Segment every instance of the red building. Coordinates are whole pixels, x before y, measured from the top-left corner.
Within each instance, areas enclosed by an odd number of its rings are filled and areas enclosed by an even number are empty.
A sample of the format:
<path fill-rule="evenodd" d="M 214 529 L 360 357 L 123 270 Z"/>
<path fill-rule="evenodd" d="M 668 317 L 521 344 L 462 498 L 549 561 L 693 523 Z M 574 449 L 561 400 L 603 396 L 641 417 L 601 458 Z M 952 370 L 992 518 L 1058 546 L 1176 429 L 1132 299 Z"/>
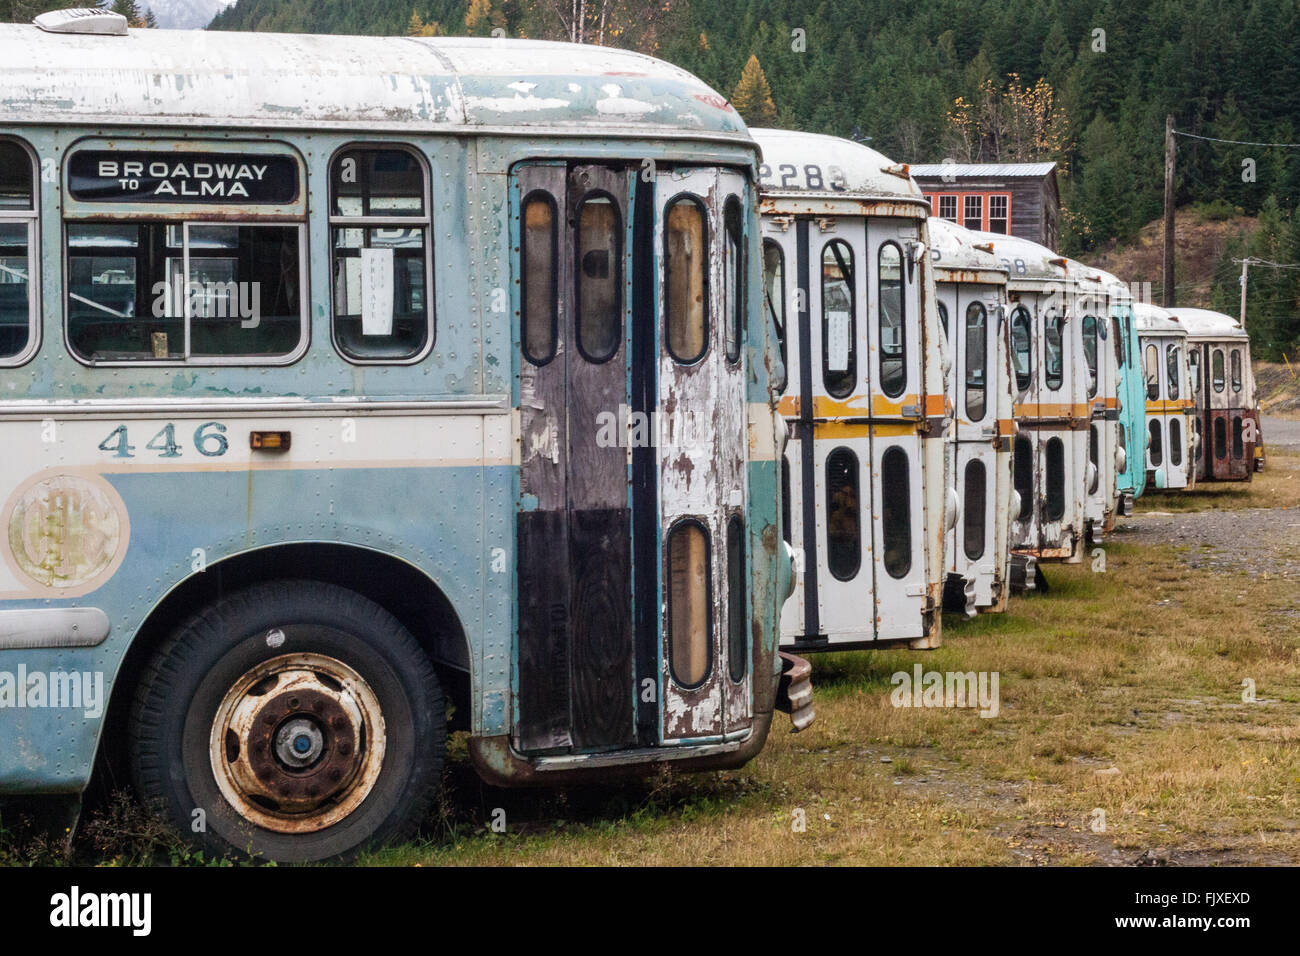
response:
<path fill-rule="evenodd" d="M 1060 199 L 1054 162 L 1011 164 L 932 164 L 912 165 L 909 170 L 931 205 L 932 214 L 974 230 L 1012 235 L 1032 241 L 1056 251 L 1059 235 Z"/>

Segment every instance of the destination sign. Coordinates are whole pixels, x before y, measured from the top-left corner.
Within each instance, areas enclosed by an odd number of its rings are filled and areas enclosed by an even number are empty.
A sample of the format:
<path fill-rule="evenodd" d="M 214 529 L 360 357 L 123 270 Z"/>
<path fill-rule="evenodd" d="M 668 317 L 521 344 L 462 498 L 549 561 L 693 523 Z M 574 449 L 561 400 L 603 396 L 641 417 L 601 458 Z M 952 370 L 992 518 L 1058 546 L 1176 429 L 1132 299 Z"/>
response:
<path fill-rule="evenodd" d="M 237 153 L 189 153 L 153 151 L 83 150 L 73 154 L 69 162 L 69 190 L 73 199 L 84 202 L 267 205 L 289 205 L 298 198 L 298 165 L 292 157 L 284 155 Z"/>

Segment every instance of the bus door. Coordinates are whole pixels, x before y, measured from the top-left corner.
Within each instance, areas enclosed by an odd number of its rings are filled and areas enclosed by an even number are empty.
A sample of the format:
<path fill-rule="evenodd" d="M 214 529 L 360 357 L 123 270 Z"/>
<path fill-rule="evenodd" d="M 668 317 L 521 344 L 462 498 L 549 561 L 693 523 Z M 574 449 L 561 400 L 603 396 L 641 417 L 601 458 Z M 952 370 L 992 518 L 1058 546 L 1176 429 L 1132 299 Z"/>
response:
<path fill-rule="evenodd" d="M 628 747 L 637 737 L 636 683 L 639 656 L 634 653 L 633 537 L 647 522 L 653 531 L 656 511 L 653 486 L 629 489 L 629 453 L 622 429 L 629 413 L 645 402 L 631 393 L 629 373 L 639 343 L 627 341 L 629 293 L 639 291 L 628 279 L 632 175 L 620 168 L 555 164 L 520 165 L 515 175 L 520 265 L 520 496 L 517 526 L 518 614 L 516 747 L 528 753 L 587 752 Z"/>
<path fill-rule="evenodd" d="M 660 558 L 664 576 L 662 702 L 662 742 L 674 743 L 743 735 L 752 724 L 752 686 L 747 563 L 749 535 L 745 525 L 747 416 L 743 339 L 746 323 L 750 237 L 744 213 L 748 184 L 739 172 L 693 168 L 658 172 L 656 186 L 659 310 L 658 397 L 661 420 L 658 481 L 664 542 Z"/>
<path fill-rule="evenodd" d="M 928 599 L 924 501 L 920 428 L 926 419 L 926 397 L 922 390 L 920 318 L 920 292 L 925 286 L 917 249 L 920 228 L 914 223 L 903 224 L 897 219 L 875 218 L 868 220 L 866 234 L 869 257 L 862 271 L 868 279 L 865 339 L 868 347 L 858 374 L 869 390 L 871 412 L 870 475 L 870 496 L 863 496 L 864 505 L 870 499 L 870 538 L 875 559 L 875 621 L 878 639 L 888 640 L 920 637 Z M 950 328 L 958 317 L 949 316 Z"/>
<path fill-rule="evenodd" d="M 954 395 L 956 460 L 952 479 L 962 503 L 961 517 L 955 529 L 954 547 L 960 548 L 966 562 L 979 576 L 981 584 L 994 573 L 996 557 L 994 542 L 998 474 L 998 346 L 1000 331 L 997 303 L 990 297 L 986 286 L 958 285 L 957 308 L 949 322 L 955 334 L 953 341 L 954 364 L 960 371 Z M 978 598 L 986 604 L 993 597 L 981 593 Z"/>
<path fill-rule="evenodd" d="M 780 343 L 786 378 L 778 384 L 778 406 L 788 433 L 784 456 L 779 464 L 783 501 L 783 533 L 795 556 L 796 588 L 781 609 L 781 644 L 795 644 L 805 635 L 805 608 L 809 592 L 807 585 L 810 575 L 815 579 L 816 569 L 808 570 L 808 555 L 816 555 L 815 534 L 811 545 L 805 541 L 803 451 L 809 428 L 803 421 L 804 410 L 800 400 L 803 384 L 810 376 L 802 364 L 807 354 L 800 332 L 808 326 L 806 313 L 808 309 L 807 223 L 798 224 L 792 216 L 780 217 L 764 216 L 762 221 L 764 269 L 763 310 L 765 320 L 775 327 Z M 801 248 L 798 239 L 801 234 L 805 239 Z"/>
<path fill-rule="evenodd" d="M 1036 490 L 1038 513 L 1039 550 L 1050 557 L 1065 557 L 1064 551 L 1073 547 L 1066 528 L 1069 523 L 1081 518 L 1088 412 L 1083 413 L 1078 432 L 1073 428 L 1076 406 L 1083 409 L 1085 390 L 1084 373 L 1076 369 L 1073 357 L 1082 353 L 1082 333 L 1068 320 L 1059 295 L 1051 295 L 1041 304 L 1036 351 L 1038 408 L 1041 424 L 1036 434 L 1037 446 Z"/>

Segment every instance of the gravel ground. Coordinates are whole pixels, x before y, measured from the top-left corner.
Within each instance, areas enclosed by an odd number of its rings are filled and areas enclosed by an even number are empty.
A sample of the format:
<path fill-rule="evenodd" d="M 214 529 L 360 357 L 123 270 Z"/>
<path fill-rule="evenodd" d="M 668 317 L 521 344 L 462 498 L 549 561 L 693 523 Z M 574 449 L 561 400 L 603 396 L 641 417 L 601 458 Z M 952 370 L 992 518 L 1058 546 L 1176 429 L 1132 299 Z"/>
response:
<path fill-rule="evenodd" d="M 1300 451 L 1300 420 L 1266 417 L 1261 420 L 1260 431 L 1264 440 L 1266 454 L 1272 447 L 1285 448 L 1292 451 Z"/>
<path fill-rule="evenodd" d="M 1210 510 L 1182 513 L 1152 512 L 1119 519 L 1115 533 L 1119 541 L 1149 544 L 1172 544 L 1185 547 L 1184 559 L 1189 567 L 1213 570 L 1226 570 L 1300 578 L 1300 510 L 1293 508 L 1259 508 L 1239 510 Z M 1265 420 L 1269 441 L 1281 446 L 1292 440 L 1300 451 L 1300 421 Z M 1270 469 L 1287 468 L 1296 470 L 1300 464 L 1291 458 L 1273 457 L 1266 466 Z"/>

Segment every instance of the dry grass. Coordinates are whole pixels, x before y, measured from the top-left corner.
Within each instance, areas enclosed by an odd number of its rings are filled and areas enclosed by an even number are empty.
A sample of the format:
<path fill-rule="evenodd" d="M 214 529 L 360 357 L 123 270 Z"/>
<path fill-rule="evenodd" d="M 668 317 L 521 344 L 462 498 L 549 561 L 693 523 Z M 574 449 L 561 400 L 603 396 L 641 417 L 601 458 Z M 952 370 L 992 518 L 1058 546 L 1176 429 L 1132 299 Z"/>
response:
<path fill-rule="evenodd" d="M 1300 508 L 1300 457 L 1288 450 L 1269 448 L 1265 471 L 1254 474 L 1250 482 L 1202 482 L 1190 493 L 1181 491 L 1147 492 L 1136 503 L 1136 512 L 1192 512 L 1210 510 L 1233 510 L 1253 508 Z"/>
<path fill-rule="evenodd" d="M 1153 847 L 1183 862 L 1300 862 L 1300 729 L 1294 717 L 1300 698 L 1300 641 L 1292 584 L 1186 569 L 1172 548 L 1111 545 L 1106 573 L 1092 574 L 1087 566 L 1050 568 L 1051 594 L 1014 601 L 1008 615 L 946 622 L 945 646 L 937 651 L 839 654 L 815 659 L 817 722 L 807 733 L 791 737 L 782 716 L 763 754 L 744 770 L 557 793 L 490 792 L 470 779 L 462 758 L 453 762 L 463 784 L 429 842 L 381 851 L 366 862 L 397 865 L 476 864 L 877 864 L 1124 863 Z M 1002 713 L 987 720 L 968 709 L 895 709 L 889 702 L 890 675 L 919 661 L 928 670 L 999 671 Z M 489 833 L 488 821 L 494 807 L 505 809 L 507 832 Z M 1254 680 L 1261 703 L 1243 703 L 1242 681 Z M 1105 833 L 1092 832 L 1096 808 L 1105 811 Z M 803 811 L 806 832 L 791 829 L 796 811 Z"/>

